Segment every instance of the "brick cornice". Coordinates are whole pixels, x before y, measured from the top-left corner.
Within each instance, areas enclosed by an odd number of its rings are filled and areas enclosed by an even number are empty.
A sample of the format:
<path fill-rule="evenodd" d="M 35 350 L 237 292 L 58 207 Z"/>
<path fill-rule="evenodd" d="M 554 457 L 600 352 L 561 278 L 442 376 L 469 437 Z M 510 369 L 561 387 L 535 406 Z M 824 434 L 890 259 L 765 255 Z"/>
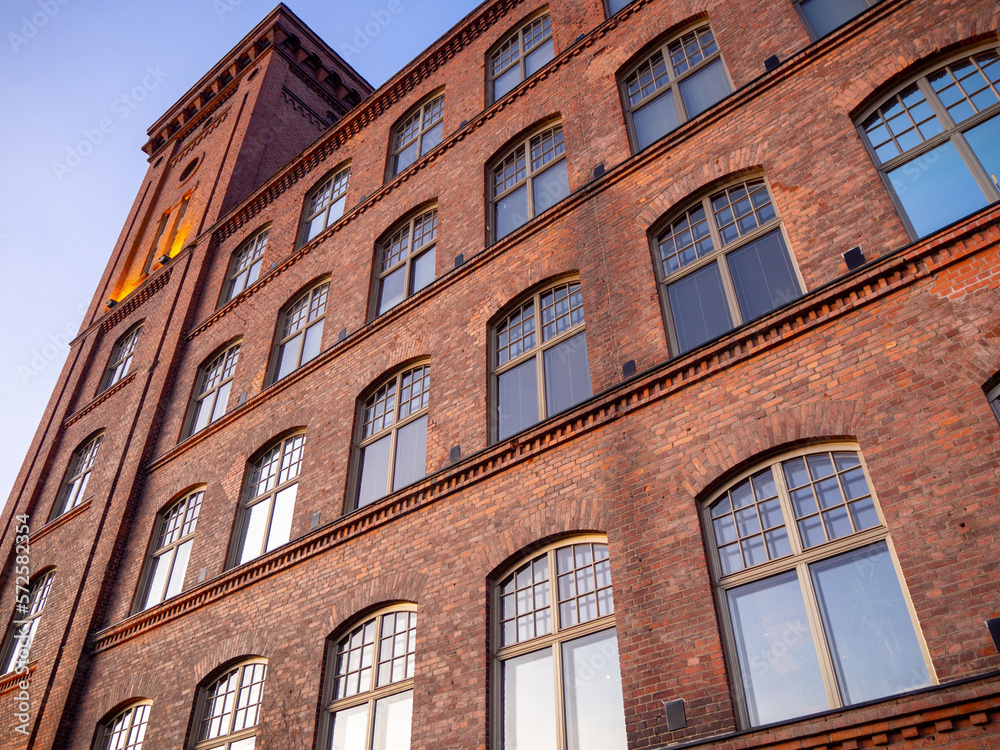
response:
<path fill-rule="evenodd" d="M 1000 204 L 938 234 L 877 260 L 840 279 L 722 337 L 611 388 L 576 407 L 482 451 L 376 503 L 315 530 L 269 554 L 226 573 L 160 605 L 107 628 L 95 636 L 95 650 L 105 650 L 220 599 L 413 512 L 440 501 L 526 461 L 545 454 L 651 404 L 664 400 L 732 368 L 890 296 L 949 266 L 972 257 L 990 247 L 1000 246 Z M 245 416 L 290 382 L 295 382 L 330 359 L 336 347 L 197 435 L 202 435 Z M 197 442 L 187 441 L 147 466 L 150 473 L 189 451 Z"/>

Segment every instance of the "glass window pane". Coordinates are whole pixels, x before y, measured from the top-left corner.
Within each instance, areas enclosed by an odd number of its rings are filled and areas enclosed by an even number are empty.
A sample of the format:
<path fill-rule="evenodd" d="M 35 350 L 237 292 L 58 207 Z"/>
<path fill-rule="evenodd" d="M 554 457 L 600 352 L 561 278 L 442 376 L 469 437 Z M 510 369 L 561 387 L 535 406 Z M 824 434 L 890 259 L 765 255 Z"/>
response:
<path fill-rule="evenodd" d="M 536 362 L 533 358 L 526 362 L 500 375 L 498 379 L 498 439 L 502 440 L 539 421 Z"/>
<path fill-rule="evenodd" d="M 301 361 L 301 365 L 309 362 L 319 354 L 320 350 L 323 328 L 323 322 L 321 321 L 313 325 L 306 331 Z"/>
<path fill-rule="evenodd" d="M 421 154 L 427 153 L 441 142 L 443 133 L 443 121 L 439 123 L 427 131 L 423 136 L 421 142 Z"/>
<path fill-rule="evenodd" d="M 365 745 L 366 739 L 368 708 L 367 704 L 362 705 L 339 711 L 334 714 L 334 723 L 331 750 L 367 750 Z"/>
<path fill-rule="evenodd" d="M 216 421 L 225 415 L 228 401 L 229 394 L 233 383 L 229 382 L 222 386 L 219 390 L 216 396 L 215 406 L 212 411 L 211 422 Z"/>
<path fill-rule="evenodd" d="M 258 503 L 250 509 L 239 562 L 241 564 L 260 556 L 264 540 L 264 536 L 270 504 L 270 499 Z"/>
<path fill-rule="evenodd" d="M 548 416 L 553 416 L 589 398 L 592 394 L 589 370 L 589 364 L 585 333 L 581 333 L 544 352 L 545 384 L 547 412 Z"/>
<path fill-rule="evenodd" d="M 554 50 L 553 41 L 551 38 L 531 51 L 525 58 L 525 62 L 526 76 L 531 76 L 554 57 Z"/>
<path fill-rule="evenodd" d="M 800 296 L 799 286 L 780 232 L 775 231 L 729 254 L 727 260 L 744 322 L 750 321 L 795 299 Z"/>
<path fill-rule="evenodd" d="M 392 308 L 404 299 L 405 293 L 405 267 L 402 267 L 382 279 L 381 286 L 378 313 L 380 315 Z"/>
<path fill-rule="evenodd" d="M 817 38 L 828 34 L 835 29 L 861 13 L 878 0 L 823 0 L 806 0 L 801 3 L 801 7 L 809 22 Z"/>
<path fill-rule="evenodd" d="M 556 746 L 555 700 L 552 655 L 549 648 L 505 661 L 503 665 L 503 705 L 504 750 L 550 750 Z"/>
<path fill-rule="evenodd" d="M 674 100 L 673 90 L 670 90 L 634 112 L 632 116 L 635 130 L 638 149 L 642 150 L 675 128 L 680 124 L 680 118 Z"/>
<path fill-rule="evenodd" d="M 965 138 L 978 158 L 988 175 L 995 181 L 1000 179 L 1000 116 L 997 116 L 978 125 L 965 133 Z"/>
<path fill-rule="evenodd" d="M 298 364 L 299 347 L 301 342 L 301 334 L 300 334 L 284 344 L 281 348 L 279 355 L 280 362 L 277 374 L 275 380 L 280 380 L 295 370 Z"/>
<path fill-rule="evenodd" d="M 949 141 L 892 171 L 887 175 L 900 201 L 918 236 L 924 237 L 946 225 L 986 206 L 987 200 L 952 142 Z"/>
<path fill-rule="evenodd" d="M 627 745 L 616 633 L 613 628 L 563 644 L 563 682 L 566 717 L 567 750 L 626 750 Z"/>
<path fill-rule="evenodd" d="M 175 554 L 175 562 L 171 572 L 170 577 L 165 596 L 167 599 L 177 595 L 183 590 L 184 579 L 193 541 L 189 540 L 178 547 Z"/>
<path fill-rule="evenodd" d="M 872 700 L 930 685 L 930 680 L 913 624 L 887 545 L 881 542 L 871 546 L 813 564 L 811 571 L 824 624 L 844 702 L 850 704 Z"/>
<path fill-rule="evenodd" d="M 396 161 L 396 168 L 395 173 L 397 174 L 405 169 L 409 166 L 416 160 L 418 144 L 415 140 L 408 146 L 397 154 Z"/>
<path fill-rule="evenodd" d="M 297 489 L 297 485 L 293 485 L 277 493 L 274 500 L 274 509 L 266 547 L 268 552 L 288 542 L 290 538 L 290 532 Z"/>
<path fill-rule="evenodd" d="M 731 93 L 731 88 L 720 58 L 680 82 L 679 87 L 688 118 L 692 118 L 704 111 Z"/>
<path fill-rule="evenodd" d="M 520 65 L 516 64 L 506 72 L 495 79 L 494 84 L 494 101 L 499 99 L 516 86 L 521 80 L 521 76 Z"/>
<path fill-rule="evenodd" d="M 569 195 L 567 164 L 564 160 L 538 175 L 533 179 L 534 215 L 537 216 Z"/>
<path fill-rule="evenodd" d="M 357 507 L 364 507 L 387 494 L 389 461 L 391 434 L 367 446 L 362 452 L 362 472 Z"/>
<path fill-rule="evenodd" d="M 732 329 L 733 325 L 722 284 L 721 276 L 717 264 L 713 263 L 667 286 L 667 291 L 670 310 L 678 341 L 679 353 L 683 353 Z"/>
<path fill-rule="evenodd" d="M 612 15 L 618 12 L 628 6 L 634 0 L 609 0 L 609 10 Z"/>
<path fill-rule="evenodd" d="M 519 189 L 497 201 L 495 209 L 496 221 L 496 236 L 498 240 L 502 238 L 522 225 L 528 220 L 527 185 L 522 185 Z"/>
<path fill-rule="evenodd" d="M 379 699 L 375 705 L 375 720 L 373 750 L 407 750 L 410 746 L 410 740 L 412 713 L 413 691 L 411 690 Z"/>
<path fill-rule="evenodd" d="M 796 572 L 790 572 L 733 589 L 727 593 L 743 686 L 752 725 L 767 724 L 830 709 Z"/>
<path fill-rule="evenodd" d="M 161 555 L 156 558 L 154 568 L 151 576 L 151 580 L 143 609 L 156 605 L 162 601 L 166 582 L 173 556 L 173 552 L 168 552 Z"/>
<path fill-rule="evenodd" d="M 393 484 L 393 491 L 409 485 L 425 476 L 426 457 L 427 417 L 426 415 L 399 429 L 397 437 L 397 443 Z"/>
<path fill-rule="evenodd" d="M 212 402 L 212 395 L 197 402 L 192 422 L 193 423 L 192 434 L 204 429 L 210 422 L 210 417 L 213 413 Z"/>
<path fill-rule="evenodd" d="M 435 277 L 435 249 L 432 248 L 420 256 L 413 262 L 411 284 L 412 288 L 410 293 L 413 294 L 419 291 L 434 281 Z"/>

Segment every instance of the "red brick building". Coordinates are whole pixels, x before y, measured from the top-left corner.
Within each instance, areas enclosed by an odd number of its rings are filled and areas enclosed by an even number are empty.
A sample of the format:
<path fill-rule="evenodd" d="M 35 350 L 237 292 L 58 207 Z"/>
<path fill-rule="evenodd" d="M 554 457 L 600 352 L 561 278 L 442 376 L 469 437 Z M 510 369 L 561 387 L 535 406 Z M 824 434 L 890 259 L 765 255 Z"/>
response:
<path fill-rule="evenodd" d="M 4 678 L 0 682 L 0 747 L 56 748 L 621 750 L 672 746 L 726 748 L 997 747 L 1000 658 L 985 621 L 1000 615 L 996 573 L 1000 341 L 1000 10 L 981 0 L 671 2 L 660 0 L 487 1 L 376 91 L 281 5 L 150 128 L 149 168 L 13 490 L 3 521 Z"/>

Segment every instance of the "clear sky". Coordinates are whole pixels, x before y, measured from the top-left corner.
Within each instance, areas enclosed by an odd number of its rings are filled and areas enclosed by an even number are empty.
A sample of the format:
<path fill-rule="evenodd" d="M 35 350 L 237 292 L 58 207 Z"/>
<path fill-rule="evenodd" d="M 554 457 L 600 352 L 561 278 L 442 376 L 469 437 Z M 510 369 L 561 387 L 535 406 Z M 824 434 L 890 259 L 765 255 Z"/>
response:
<path fill-rule="evenodd" d="M 148 166 L 143 151 L 147 128 L 277 5 L 277 0 L 173 0 L 167 3 L 144 0 L 4 0 L 0 7 L 0 212 L 0 362 L 0 501 L 5 501 L 10 492 L 89 301 L 100 278 Z M 376 87 L 383 82 L 480 4 L 475 0 L 289 0 L 285 4 Z M 98 122 L 111 120 L 114 128 L 98 137 Z M 141 102 L 130 93 L 146 81 Z"/>

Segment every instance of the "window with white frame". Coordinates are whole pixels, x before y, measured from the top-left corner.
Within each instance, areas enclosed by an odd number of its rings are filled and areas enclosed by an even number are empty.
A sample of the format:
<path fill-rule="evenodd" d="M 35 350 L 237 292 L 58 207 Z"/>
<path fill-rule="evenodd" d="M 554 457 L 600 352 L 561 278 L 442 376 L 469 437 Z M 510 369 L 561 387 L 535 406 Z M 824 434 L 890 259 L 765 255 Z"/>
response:
<path fill-rule="evenodd" d="M 87 498 L 86 492 L 90 478 L 103 438 L 103 432 L 90 438 L 74 451 L 61 489 L 59 498 L 53 510 L 52 519 L 59 516 L 83 503 Z"/>
<path fill-rule="evenodd" d="M 38 630 L 42 614 L 46 605 L 54 579 L 55 570 L 49 570 L 37 576 L 25 594 L 19 591 L 13 619 L 4 642 L 2 657 L 3 669 L 1 674 L 7 674 L 20 669 L 31 661 L 31 647 Z"/>
<path fill-rule="evenodd" d="M 392 152 L 389 177 L 397 175 L 440 143 L 443 138 L 443 115 L 445 98 L 444 94 L 440 94 L 417 108 L 403 119 L 394 129 L 392 139 Z"/>
<path fill-rule="evenodd" d="M 491 179 L 492 237 L 498 241 L 569 195 L 568 174 L 562 124 L 547 127 L 521 140 L 495 162 L 490 172 Z"/>
<path fill-rule="evenodd" d="M 400 224 L 381 244 L 379 251 L 377 286 L 374 303 L 376 316 L 382 314 L 433 282 L 435 278 L 436 246 L 438 221 L 437 207 L 422 212 Z"/>
<path fill-rule="evenodd" d="M 497 101 L 521 82 L 532 75 L 555 57 L 550 15 L 546 12 L 532 18 L 506 37 L 491 53 L 488 64 L 490 92 L 490 102 Z"/>
<path fill-rule="evenodd" d="M 140 609 L 145 610 L 182 592 L 187 568 L 193 544 L 193 539 L 205 490 L 198 490 L 188 494 L 159 517 L 155 546 L 147 567 L 143 594 Z"/>
<path fill-rule="evenodd" d="M 688 120 L 696 116 L 730 94 L 732 87 L 715 37 L 709 25 L 705 24 L 661 44 L 634 67 L 622 82 L 631 135 L 637 151 L 645 148 Z"/>
<path fill-rule="evenodd" d="M 995 47 L 957 57 L 908 82 L 860 118 L 859 130 L 879 171 L 889 188 L 908 231 L 913 238 L 924 237 L 1000 199 L 1000 54 Z"/>
<path fill-rule="evenodd" d="M 265 229 L 252 237 L 242 244 L 234 254 L 231 263 L 222 302 L 224 304 L 235 298 L 258 279 L 260 272 L 269 234 L 269 229 Z"/>
<path fill-rule="evenodd" d="M 137 344 L 139 340 L 143 325 L 141 323 L 134 326 L 115 342 L 110 360 L 100 387 L 100 391 L 106 390 L 124 378 L 129 372 Z"/>
<path fill-rule="evenodd" d="M 256 743 L 256 730 L 259 719 L 267 668 L 264 660 L 254 660 L 243 663 L 228 671 L 201 691 L 197 718 L 195 725 L 193 750 L 253 750 Z"/>
<path fill-rule="evenodd" d="M 332 694 L 327 706 L 332 724 L 330 750 L 408 750 L 410 744 L 415 666 L 417 613 L 413 605 L 398 604 L 378 611 L 331 646 L 329 663 L 333 665 L 331 677 Z"/>
<path fill-rule="evenodd" d="M 654 253 L 672 351 L 681 354 L 802 296 L 802 284 L 787 247 L 780 221 L 768 188 L 762 177 L 735 184 L 707 195 L 671 218 L 654 240 Z"/>
<path fill-rule="evenodd" d="M 703 506 L 703 521 L 708 535 L 712 570 L 736 694 L 743 722 L 755 727 L 889 696 L 933 684 L 933 672 L 871 482 L 859 451 L 852 445 L 828 445 L 804 449 L 775 458 L 744 472 Z"/>
<path fill-rule="evenodd" d="M 623 750 L 627 747 L 609 554 L 605 540 L 582 538 L 551 545 L 504 573 L 495 589 L 494 656 L 495 681 L 499 711 L 494 750 L 517 750 L 528 747 L 550 750 Z"/>
<path fill-rule="evenodd" d="M 350 166 L 336 172 L 325 178 L 307 194 L 300 245 L 310 241 L 338 220 L 344 212 L 350 173 Z"/>
<path fill-rule="evenodd" d="M 130 706 L 116 714 L 113 719 L 103 724 L 102 736 L 97 746 L 101 750 L 142 750 L 143 742 L 145 737 L 149 714 L 151 707 L 151 703 L 141 703 Z"/>

